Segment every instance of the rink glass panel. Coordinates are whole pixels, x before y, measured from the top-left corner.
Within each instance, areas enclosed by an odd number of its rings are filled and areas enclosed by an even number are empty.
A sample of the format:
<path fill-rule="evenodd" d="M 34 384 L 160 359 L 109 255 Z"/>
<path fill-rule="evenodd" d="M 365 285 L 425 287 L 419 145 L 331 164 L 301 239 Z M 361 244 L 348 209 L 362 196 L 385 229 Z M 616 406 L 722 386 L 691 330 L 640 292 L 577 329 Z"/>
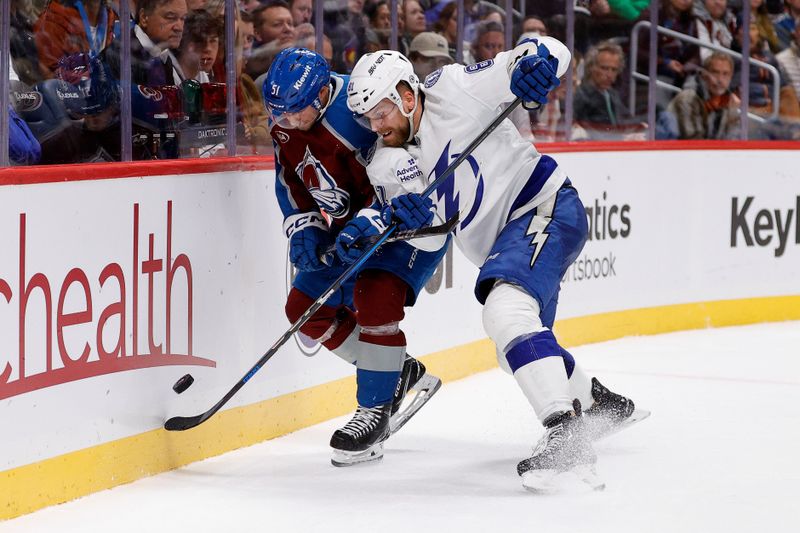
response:
<path fill-rule="evenodd" d="M 537 112 L 516 112 L 513 118 L 523 136 L 538 143 L 565 141 L 617 141 L 669 139 L 669 115 L 663 114 L 676 91 L 664 86 L 662 74 L 650 81 L 650 65 L 670 42 L 660 37 L 651 51 L 649 29 L 636 33 L 638 55 L 631 58 L 633 27 L 638 20 L 660 21 L 667 2 L 651 2 L 655 15 L 645 11 L 635 20 L 591 10 L 591 2 L 548 2 L 495 0 L 481 3 L 470 12 L 460 0 L 449 6 L 411 0 L 310 2 L 299 0 L 291 5 L 293 35 L 258 47 L 257 21 L 238 8 L 252 9 L 254 2 L 207 1 L 201 17 L 180 0 L 165 0 L 150 7 L 148 30 L 121 23 L 137 5 L 113 0 L 13 0 L 3 3 L 1 13 L 3 60 L 0 81 L 2 107 L 0 165 L 19 164 L 9 161 L 9 104 L 25 122 L 42 147 L 41 164 L 211 157 L 231 155 L 268 155 L 272 152 L 261 94 L 261 82 L 274 54 L 288 45 L 315 48 L 330 61 L 335 72 L 349 73 L 362 54 L 389 47 L 408 54 L 414 35 L 421 30 L 437 31 L 447 38 L 454 62 L 469 62 L 515 45 L 525 26 L 534 26 L 568 45 L 577 58 L 546 106 Z M 614 110 L 612 123 L 590 121 L 580 103 L 579 87 L 593 76 L 585 61 L 593 44 L 610 40 L 624 51 L 611 90 L 622 107 Z M 770 121 L 751 116 L 738 131 L 741 138 L 777 140 L 798 138 L 798 124 L 791 120 Z M 143 49 L 145 41 L 167 43 L 164 53 L 155 58 Z M 741 47 L 750 47 L 748 32 L 743 32 Z M 206 36 L 217 33 L 216 44 L 209 47 Z M 738 84 L 747 92 L 747 75 Z M 748 6 L 744 6 L 744 18 L 750 17 Z M 123 37 L 123 26 L 130 34 L 129 40 Z"/>

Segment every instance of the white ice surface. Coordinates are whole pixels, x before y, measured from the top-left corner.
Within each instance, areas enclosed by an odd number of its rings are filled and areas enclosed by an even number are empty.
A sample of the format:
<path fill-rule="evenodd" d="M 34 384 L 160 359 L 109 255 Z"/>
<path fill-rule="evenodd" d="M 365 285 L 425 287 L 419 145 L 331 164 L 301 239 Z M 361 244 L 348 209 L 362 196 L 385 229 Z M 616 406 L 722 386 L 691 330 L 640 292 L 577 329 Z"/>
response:
<path fill-rule="evenodd" d="M 800 322 L 790 322 L 630 338 L 577 348 L 571 351 L 587 370 L 654 413 L 649 419 L 596 445 L 599 473 L 608 485 L 604 493 L 540 496 L 522 490 L 514 465 L 527 455 L 541 430 L 512 378 L 496 369 L 443 387 L 414 420 L 388 442 L 383 462 L 338 470 L 329 464 L 328 440 L 332 431 L 346 420 L 346 416 L 281 438 L 2 523 L 0 532 L 272 532 L 305 531 L 356 532 L 434 531 L 438 532 L 499 531 L 616 533 L 631 532 L 799 532 L 800 526 Z"/>

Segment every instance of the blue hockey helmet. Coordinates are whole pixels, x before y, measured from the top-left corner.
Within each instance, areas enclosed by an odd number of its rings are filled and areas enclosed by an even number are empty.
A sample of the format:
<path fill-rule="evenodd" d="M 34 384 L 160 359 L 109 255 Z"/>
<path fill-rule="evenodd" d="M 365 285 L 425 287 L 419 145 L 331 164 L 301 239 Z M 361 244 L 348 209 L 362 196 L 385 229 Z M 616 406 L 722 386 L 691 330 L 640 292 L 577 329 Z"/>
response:
<path fill-rule="evenodd" d="M 319 99 L 320 90 L 330 83 L 330 67 L 324 58 L 316 52 L 303 48 L 286 48 L 275 57 L 265 79 L 262 89 L 264 101 L 267 109 L 274 120 L 286 113 L 296 113 L 311 105 L 318 110 L 322 110 L 322 105 Z"/>

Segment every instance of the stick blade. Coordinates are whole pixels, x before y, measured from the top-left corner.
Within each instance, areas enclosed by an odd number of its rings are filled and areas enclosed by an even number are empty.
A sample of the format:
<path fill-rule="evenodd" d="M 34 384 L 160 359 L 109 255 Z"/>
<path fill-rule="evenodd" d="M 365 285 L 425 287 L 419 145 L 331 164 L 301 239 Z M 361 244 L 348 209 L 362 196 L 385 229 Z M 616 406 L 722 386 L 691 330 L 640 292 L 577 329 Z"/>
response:
<path fill-rule="evenodd" d="M 170 418 L 165 422 L 164 427 L 167 431 L 182 431 L 193 428 L 197 426 L 204 421 L 203 415 L 195 415 L 197 416 L 186 417 L 178 416 Z"/>

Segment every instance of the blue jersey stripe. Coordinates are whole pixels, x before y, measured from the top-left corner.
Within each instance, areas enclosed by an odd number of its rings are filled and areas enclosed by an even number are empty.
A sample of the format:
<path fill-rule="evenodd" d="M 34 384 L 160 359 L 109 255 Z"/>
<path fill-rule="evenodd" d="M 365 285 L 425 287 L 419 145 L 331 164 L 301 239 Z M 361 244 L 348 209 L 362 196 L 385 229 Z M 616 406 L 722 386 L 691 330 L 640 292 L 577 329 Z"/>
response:
<path fill-rule="evenodd" d="M 518 209 L 531 201 L 540 191 L 557 167 L 556 161 L 552 158 L 546 155 L 542 155 L 533 172 L 520 192 L 509 210 L 509 217 Z"/>

